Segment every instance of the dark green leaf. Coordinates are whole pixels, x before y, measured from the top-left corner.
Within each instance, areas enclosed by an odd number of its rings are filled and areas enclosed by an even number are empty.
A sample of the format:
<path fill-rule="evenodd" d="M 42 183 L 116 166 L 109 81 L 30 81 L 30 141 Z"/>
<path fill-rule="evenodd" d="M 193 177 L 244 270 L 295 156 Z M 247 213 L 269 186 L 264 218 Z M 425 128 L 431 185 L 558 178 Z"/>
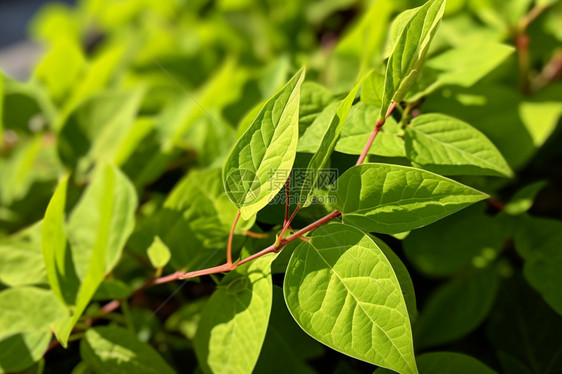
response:
<path fill-rule="evenodd" d="M 428 347 L 450 342 L 459 339 L 472 331 L 484 321 L 491 309 L 497 293 L 499 284 L 499 278 L 494 268 L 489 267 L 459 277 L 439 288 L 433 293 L 420 313 L 416 326 L 416 342 L 418 347 Z"/>
<path fill-rule="evenodd" d="M 195 351 L 202 369 L 206 373 L 251 373 L 258 359 L 265 337 L 272 305 L 272 283 L 270 265 L 275 256 L 271 254 L 262 257 L 227 274 L 204 308 L 194 341 Z"/>
<path fill-rule="evenodd" d="M 80 345 L 80 352 L 83 360 L 98 373 L 124 374 L 127 373 L 152 374 L 156 373 L 171 374 L 175 372 L 151 346 L 138 340 L 138 338 L 130 331 L 122 328 L 105 326 L 88 329 Z"/>
<path fill-rule="evenodd" d="M 466 209 L 444 220 L 439 221 L 427 227 L 411 232 L 403 241 L 404 251 L 409 261 L 421 272 L 432 277 L 443 277 L 452 276 L 463 270 L 468 270 L 475 267 L 484 267 L 498 256 L 503 244 L 502 225 L 494 218 L 485 214 L 486 204 L 481 203 Z"/>

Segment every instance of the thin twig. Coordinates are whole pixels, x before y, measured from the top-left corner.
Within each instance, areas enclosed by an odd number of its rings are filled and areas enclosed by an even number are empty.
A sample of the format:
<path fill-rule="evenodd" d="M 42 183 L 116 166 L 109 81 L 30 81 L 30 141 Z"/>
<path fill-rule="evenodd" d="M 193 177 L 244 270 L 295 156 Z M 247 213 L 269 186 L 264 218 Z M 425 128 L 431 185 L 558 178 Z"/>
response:
<path fill-rule="evenodd" d="M 227 246 L 227 264 L 231 265 L 233 264 L 232 259 L 232 244 L 235 228 L 241 214 L 241 211 L 239 210 L 234 220 L 229 236 Z"/>
<path fill-rule="evenodd" d="M 368 140 L 362 152 L 357 161 L 356 165 L 362 164 L 368 153 L 368 152 L 372 145 L 378 133 L 384 124 L 386 120 L 390 115 L 398 103 L 392 103 L 387 112 L 384 118 L 378 119 L 375 125 L 375 127 Z"/>

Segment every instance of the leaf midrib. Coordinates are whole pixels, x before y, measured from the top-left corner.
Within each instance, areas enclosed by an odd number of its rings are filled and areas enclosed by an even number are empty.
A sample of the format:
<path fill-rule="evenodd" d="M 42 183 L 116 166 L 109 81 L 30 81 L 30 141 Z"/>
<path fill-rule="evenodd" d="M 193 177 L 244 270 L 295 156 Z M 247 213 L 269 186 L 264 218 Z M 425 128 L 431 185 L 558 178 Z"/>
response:
<path fill-rule="evenodd" d="M 326 265 L 330 268 L 331 272 L 335 275 L 355 301 L 364 314 L 379 330 L 383 332 L 383 333 L 391 343 L 393 347 L 397 350 L 400 355 L 400 357 L 407 367 L 412 368 L 407 361 L 404 356 L 403 352 L 397 347 L 392 339 L 388 336 L 387 332 L 372 319 L 370 315 L 366 312 L 361 303 L 354 294 L 347 286 L 343 280 L 330 264 L 326 260 L 322 255 L 318 249 L 316 248 L 311 240 L 308 244 L 317 252 L 319 256 Z M 386 362 L 386 358 L 384 358 L 385 364 Z"/>
<path fill-rule="evenodd" d="M 437 142 L 443 146 L 443 147 L 452 149 L 462 154 L 467 156 L 467 158 L 472 158 L 477 160 L 489 166 L 493 171 L 499 171 L 497 167 L 492 163 L 475 155 L 461 149 L 449 143 L 444 142 L 435 137 L 428 134 L 417 129 L 413 126 L 410 126 L 411 130 L 428 138 Z"/>

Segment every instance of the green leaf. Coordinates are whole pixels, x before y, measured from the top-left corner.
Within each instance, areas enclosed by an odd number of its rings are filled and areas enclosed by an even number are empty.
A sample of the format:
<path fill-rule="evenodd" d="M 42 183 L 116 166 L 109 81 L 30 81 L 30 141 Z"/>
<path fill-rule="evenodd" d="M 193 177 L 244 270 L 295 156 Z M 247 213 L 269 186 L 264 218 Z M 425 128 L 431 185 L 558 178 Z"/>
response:
<path fill-rule="evenodd" d="M 175 372 L 151 346 L 138 340 L 134 333 L 122 328 L 105 326 L 88 329 L 80 345 L 80 353 L 83 360 L 97 372 L 116 374 L 128 373 L 151 374 L 158 373 L 171 374 Z"/>
<path fill-rule="evenodd" d="M 223 279 L 204 308 L 194 342 L 195 350 L 203 372 L 220 374 L 225 373 L 251 373 L 255 366 L 265 337 L 272 305 L 272 283 L 270 266 L 276 255 L 266 255 L 227 274 Z"/>
<path fill-rule="evenodd" d="M 547 185 L 547 181 L 540 181 L 528 185 L 522 188 L 518 191 L 515 194 L 506 205 L 503 211 L 508 214 L 513 215 L 519 215 L 524 213 L 531 208 L 536 197 L 539 192 Z"/>
<path fill-rule="evenodd" d="M 0 309 L 2 312 L 0 315 L 0 338 L 4 338 L 19 333 L 29 333 L 41 331 L 48 332 L 51 325 L 56 321 L 66 317 L 68 313 L 65 307 L 58 300 L 52 291 L 27 286 L 25 287 L 10 288 L 0 292 Z"/>
<path fill-rule="evenodd" d="M 504 240 L 501 224 L 497 219 L 486 214 L 487 205 L 483 203 L 478 203 L 444 220 L 439 221 L 427 227 L 411 232 L 409 236 L 404 239 L 403 243 L 404 253 L 408 260 L 412 264 L 423 274 L 432 277 L 443 277 L 452 276 L 460 272 L 472 269 L 476 267 L 483 267 L 496 259 L 503 246 Z"/>
<path fill-rule="evenodd" d="M 336 202 L 335 207 L 343 213 L 343 221 L 363 229 L 368 232 L 391 233 L 400 233 L 427 225 L 483 199 L 488 196 L 476 190 L 444 177 L 423 170 L 402 166 L 386 164 L 365 164 L 349 168 L 338 180 L 333 194 Z"/>
<path fill-rule="evenodd" d="M 133 186 L 124 174 L 117 168 L 113 166 L 107 166 L 99 169 L 93 178 L 92 182 L 71 214 L 68 221 L 67 232 L 68 240 L 71 246 L 73 259 L 77 273 L 80 279 L 84 279 L 91 266 L 92 257 L 96 250 L 100 250 L 99 255 L 105 258 L 106 265 L 104 271 L 109 273 L 119 260 L 126 241 L 134 228 L 134 215 L 137 205 L 137 197 Z"/>
<path fill-rule="evenodd" d="M 223 173 L 223 178 L 227 194 L 233 203 L 239 208 L 244 219 L 248 219 L 260 210 L 274 197 L 284 184 L 275 182 L 275 174 L 281 171 L 289 171 L 292 167 L 295 158 L 298 135 L 298 120 L 300 93 L 300 87 L 304 78 L 305 72 L 303 68 L 280 90 L 267 102 L 250 127 L 240 138 L 227 159 Z"/>
<path fill-rule="evenodd" d="M 68 276 L 65 276 L 68 259 L 66 251 L 67 241 L 65 229 L 65 212 L 68 177 L 64 177 L 60 182 L 46 210 L 42 228 L 42 239 L 43 257 L 49 283 L 54 293 L 62 303 L 66 303 L 65 291 L 68 283 Z"/>
<path fill-rule="evenodd" d="M 305 131 L 313 122 L 322 111 L 327 106 L 331 103 L 333 99 L 331 93 L 323 86 L 317 83 L 307 81 L 302 84 L 299 108 L 299 136 L 302 136 Z"/>
<path fill-rule="evenodd" d="M 51 333 L 47 331 L 37 331 L 23 334 L 22 333 L 9 336 L 0 340 L 0 373 L 6 373 L 21 372 L 42 358 L 51 340 Z"/>
<path fill-rule="evenodd" d="M 315 229 L 309 240 L 300 244 L 292 255 L 287 271 L 284 283 L 285 300 L 293 317 L 305 332 L 321 342 L 338 351 L 358 359 L 403 373 L 417 373 L 414 355 L 409 317 L 399 282 L 391 265 L 383 253 L 368 235 L 353 227 L 341 224 L 332 224 Z"/>
<path fill-rule="evenodd" d="M 421 73 L 420 78 L 412 89 L 412 94 L 406 97 L 406 101 L 413 102 L 435 91 L 442 86 L 452 85 L 466 87 L 470 87 L 476 83 L 491 72 L 501 64 L 516 50 L 513 47 L 490 40 L 478 40 L 471 42 L 462 44 L 461 46 L 451 49 L 435 57 L 428 59 Z"/>
<path fill-rule="evenodd" d="M 497 374 L 496 372 L 475 358 L 465 354 L 450 352 L 433 352 L 420 355 L 416 359 L 420 374 Z M 377 369 L 374 374 L 379 374 L 392 373 L 385 369 Z"/>
<path fill-rule="evenodd" d="M 192 340 L 194 339 L 201 317 L 202 310 L 208 301 L 208 297 L 202 297 L 183 306 L 168 318 L 165 323 L 166 330 L 177 331 L 184 335 L 187 339 Z"/>
<path fill-rule="evenodd" d="M 64 99 L 79 79 L 80 74 L 85 65 L 85 57 L 78 40 L 67 37 L 59 37 L 52 45 L 48 51 L 36 67 L 33 73 L 33 77 L 38 80 L 45 83 L 53 100 L 59 102 Z"/>
<path fill-rule="evenodd" d="M 132 247 L 139 253 L 144 254 L 153 241 L 155 236 L 159 237 L 169 249 L 171 254 L 170 265 L 176 269 L 196 270 L 202 267 L 211 266 L 224 259 L 224 253 L 232 223 L 237 214 L 238 210 L 231 202 L 224 190 L 220 169 L 215 168 L 206 170 L 192 170 L 175 186 L 166 199 L 162 208 L 140 223 L 128 243 Z M 255 221 L 254 217 L 247 221 L 240 219 L 234 233 L 241 234 L 252 226 Z M 186 247 L 186 238 L 189 238 L 190 245 Z M 237 244 L 236 239 L 234 243 L 235 249 Z"/>
<path fill-rule="evenodd" d="M 156 268 L 161 268 L 165 266 L 169 261 L 171 257 L 170 251 L 164 242 L 156 235 L 153 242 L 147 251 L 148 256 L 152 265 Z"/>
<path fill-rule="evenodd" d="M 394 2 L 380 1 L 371 2 L 368 9 L 361 17 L 358 22 L 349 29 L 338 42 L 330 58 L 325 79 L 329 82 L 328 86 L 335 92 L 349 91 L 354 82 L 372 69 L 374 64 L 380 64 L 382 59 L 381 52 L 392 15 L 401 5 Z"/>
<path fill-rule="evenodd" d="M 297 150 L 298 152 L 314 153 L 318 150 L 322 138 L 325 132 L 335 115 L 339 107 L 339 102 L 331 102 L 316 116 L 314 120 L 306 129 L 299 139 Z"/>
<path fill-rule="evenodd" d="M 384 82 L 385 78 L 384 75 L 376 71 L 372 71 L 370 74 L 365 77 L 363 85 L 361 89 L 361 101 L 362 103 L 380 108 L 382 105 L 382 96 L 384 88 Z"/>
<path fill-rule="evenodd" d="M 373 131 L 379 111 L 379 107 L 359 103 L 353 107 L 336 146 L 336 151 L 343 153 L 355 155 L 360 155 L 366 143 Z M 402 137 L 403 131 L 393 117 L 389 117 L 375 139 L 373 144 L 370 148 L 368 154 L 389 157 L 405 157 L 404 141 Z"/>
<path fill-rule="evenodd" d="M 385 82 L 382 105 L 379 117 L 383 119 L 392 102 L 399 102 L 403 100 L 408 90 L 414 82 L 425 60 L 430 43 L 434 36 L 440 23 L 445 7 L 445 0 L 429 0 L 427 3 L 420 7 L 411 15 L 403 16 L 404 17 L 411 17 L 405 24 L 401 33 L 388 60 L 385 78 Z"/>
<path fill-rule="evenodd" d="M 498 352 L 505 373 L 517 373 L 508 369 L 502 356 L 509 355 L 517 360 L 518 367 L 526 367 L 528 373 L 557 373 L 562 366 L 562 357 L 559 352 L 562 345 L 562 320 L 559 314 L 555 313 L 529 285 L 517 273 L 512 277 L 503 281 L 502 286 L 498 295 L 498 299 L 486 323 L 487 340 L 491 343 L 494 352 Z"/>
<path fill-rule="evenodd" d="M 121 255 L 124 245 L 134 226 L 134 213 L 137 204 L 137 200 L 134 188 L 124 175 L 115 167 L 107 165 L 96 172 L 90 185 L 82 198 L 72 213 L 67 228 L 67 234 L 71 249 L 72 272 L 63 272 L 57 268 L 57 272 L 79 286 L 69 301 L 66 295 L 67 304 L 74 305 L 73 315 L 55 326 L 55 334 L 62 345 L 66 346 L 71 331 L 93 297 L 98 287 L 104 279 L 106 272 L 110 271 L 115 266 Z M 56 263 L 66 263 L 64 258 L 67 254 L 64 246 L 58 246 L 51 255 L 62 258 Z"/>
<path fill-rule="evenodd" d="M 375 236 L 371 236 L 372 239 L 383 253 L 390 263 L 399 282 L 405 301 L 410 319 L 410 321 L 415 321 L 418 312 L 417 309 L 415 292 L 413 283 L 407 268 L 398 256 L 383 240 Z"/>
<path fill-rule="evenodd" d="M 92 299 L 93 300 L 104 300 L 123 299 L 127 299 L 133 293 L 133 289 L 128 285 L 122 281 L 117 279 L 113 279 L 109 278 L 104 280 L 99 286 L 96 291 Z"/>
<path fill-rule="evenodd" d="M 527 216 L 523 216 L 517 228 L 515 236 L 515 246 L 518 253 L 525 261 L 523 271 L 525 278 L 533 288 L 537 290 L 543 297 L 548 304 L 558 313 L 562 315 L 562 295 L 559 290 L 562 285 L 562 280 L 559 273 L 562 265 L 562 253 L 560 250 L 560 240 L 562 240 L 562 223 L 556 220 L 537 218 Z"/>
<path fill-rule="evenodd" d="M 39 128 L 43 127 L 46 123 L 51 123 L 56 114 L 56 110 L 47 95 L 43 87 L 36 82 L 32 81 L 27 83 L 22 83 L 14 80 L 6 76 L 0 72 L 3 88 L 3 101 L 0 120 L 4 130 L 9 129 L 16 131 L 18 133 L 29 133 L 30 129 L 29 124 L 40 124 Z"/>
<path fill-rule="evenodd" d="M 413 16 L 418 12 L 421 7 L 422 6 L 410 9 L 403 11 L 395 17 L 391 23 L 383 56 L 385 58 L 389 58 L 391 55 L 395 47 L 397 42 L 406 26 L 410 21 Z"/>
<path fill-rule="evenodd" d="M 73 168 L 79 167 L 81 172 L 88 170 L 94 162 L 114 162 L 123 143 L 127 142 L 127 136 L 135 122 L 135 117 L 141 102 L 142 94 L 141 90 L 133 91 L 114 91 L 101 93 L 90 97 L 75 108 L 62 125 L 58 139 L 58 148 L 61 159 L 68 166 Z"/>
<path fill-rule="evenodd" d="M 18 286 L 47 283 L 46 274 L 41 245 L 41 222 L 32 226 L 4 239 L 0 239 L 0 282 L 9 286 Z"/>
<path fill-rule="evenodd" d="M 426 114 L 415 118 L 406 129 L 405 136 L 406 155 L 414 164 L 431 171 L 446 175 L 487 175 L 512 177 L 513 173 L 501 154 L 486 136 L 468 124 L 455 118 L 440 114 Z"/>
<path fill-rule="evenodd" d="M 499 286 L 499 278 L 493 266 L 464 275 L 461 275 L 457 278 L 437 289 L 429 298 L 424 308 L 420 313 L 416 326 L 416 343 L 418 347 L 429 347 L 455 341 L 471 332 L 483 322 L 492 308 Z"/>
<path fill-rule="evenodd" d="M 434 352 L 423 354 L 417 357 L 417 361 L 420 369 L 420 373 L 425 374 L 471 374 L 475 373 L 484 374 L 495 374 L 496 372 L 475 358 L 464 354 L 451 352 Z"/>
<path fill-rule="evenodd" d="M 305 207 L 311 204 L 310 199 L 320 177 L 321 169 L 325 167 L 328 162 L 331 155 L 335 148 L 344 124 L 348 116 L 351 107 L 361 84 L 360 81 L 341 102 L 335 114 L 332 118 L 321 139 L 319 147 L 312 157 L 308 164 L 304 174 L 298 200 L 299 205 Z"/>

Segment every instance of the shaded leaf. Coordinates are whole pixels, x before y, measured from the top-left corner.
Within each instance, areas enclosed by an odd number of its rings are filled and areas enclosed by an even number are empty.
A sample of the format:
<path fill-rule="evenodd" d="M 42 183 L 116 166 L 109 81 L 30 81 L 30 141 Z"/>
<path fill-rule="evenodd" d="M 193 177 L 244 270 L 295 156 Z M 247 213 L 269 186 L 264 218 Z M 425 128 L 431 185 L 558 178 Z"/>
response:
<path fill-rule="evenodd" d="M 513 215 L 518 215 L 524 213 L 531 208 L 536 197 L 539 192 L 546 186 L 547 182 L 545 181 L 540 181 L 528 185 L 522 188 L 518 191 L 515 194 L 506 205 L 503 211 L 508 214 Z"/>
<path fill-rule="evenodd" d="M 425 169 L 446 175 L 474 175 L 512 176 L 513 174 L 503 157 L 493 144 L 480 132 L 468 124 L 455 118 L 439 114 L 427 114 L 416 117 L 406 129 L 405 138 L 406 153 L 408 157 L 414 164 L 419 165 Z"/>
<path fill-rule="evenodd" d="M 435 277 L 443 277 L 452 276 L 464 270 L 469 270 L 475 267 L 484 267 L 498 257 L 503 245 L 503 239 L 501 222 L 485 213 L 487 206 L 483 203 L 478 203 L 444 220 L 439 221 L 429 226 L 412 232 L 403 241 L 404 252 L 409 262 L 415 266 L 417 270 L 428 276 Z"/>
<path fill-rule="evenodd" d="M 537 293 L 533 291 L 518 274 L 504 282 L 498 294 L 498 299 L 487 322 L 487 336 L 499 357 L 506 354 L 517 359 L 519 367 L 526 367 L 528 372 L 535 373 L 558 373 L 562 368 L 562 357 L 559 352 L 562 345 L 562 319 L 542 299 Z M 504 366 L 504 372 L 511 372 Z M 505 365 L 504 359 L 501 366 Z"/>
<path fill-rule="evenodd" d="M 336 151 L 343 153 L 357 155 L 361 154 L 364 147 L 373 131 L 379 111 L 378 107 L 363 104 L 359 103 L 353 107 L 336 146 Z M 372 145 L 369 150 L 368 154 L 389 157 L 405 157 L 406 155 L 404 147 L 403 131 L 393 117 L 389 117 L 379 132 Z"/>
<path fill-rule="evenodd" d="M 294 373 L 311 374 L 316 372 L 306 362 L 307 360 L 318 357 L 324 353 L 323 346 L 303 332 L 293 319 L 288 311 L 284 301 L 283 290 L 279 287 L 273 285 L 273 302 L 272 311 L 264 343 L 254 372 L 259 373 L 279 374 Z"/>
<path fill-rule="evenodd" d="M 318 150 L 314 154 L 308 164 L 302 180 L 302 185 L 299 194 L 299 205 L 305 207 L 311 204 L 310 199 L 314 189 L 317 185 L 321 173 L 321 169 L 326 166 L 339 138 L 341 132 L 349 112 L 361 83 L 360 81 L 340 103 L 335 114 L 331 119 L 321 139 Z"/>
<path fill-rule="evenodd" d="M 191 170 L 188 175 L 178 182 L 166 199 L 162 208 L 140 223 L 128 243 L 140 254 L 144 256 L 148 247 L 152 244 L 155 236 L 159 237 L 169 249 L 171 254 L 170 264 L 176 269 L 196 270 L 202 267 L 212 266 L 224 258 L 224 250 L 226 246 L 229 232 L 238 210 L 231 202 L 224 190 L 220 169 L 213 168 L 206 170 Z M 247 221 L 240 219 L 236 228 L 236 234 L 241 234 L 253 225 L 255 217 Z M 235 249 L 239 248 L 235 240 Z"/>
<path fill-rule="evenodd" d="M 58 150 L 62 161 L 71 168 L 79 167 L 81 172 L 85 171 L 95 162 L 114 162 L 123 143 L 127 142 L 126 137 L 135 122 L 134 119 L 140 104 L 142 96 L 142 91 L 120 91 L 100 93 L 87 99 L 74 109 L 63 123 L 58 138 Z"/>
<path fill-rule="evenodd" d="M 485 320 L 493 305 L 499 287 L 499 278 L 494 268 L 488 267 L 457 278 L 439 288 L 431 295 L 419 316 L 416 327 L 416 342 L 418 347 L 429 347 L 454 341 L 471 332 Z"/>
<path fill-rule="evenodd" d="M 465 354 L 450 352 L 433 352 L 420 355 L 416 358 L 420 374 L 496 374 L 496 372 L 477 359 Z M 380 374 L 393 373 L 385 369 L 377 369 L 374 374 Z"/>
<path fill-rule="evenodd" d="M 22 333 L 9 336 L 0 340 L 0 373 L 20 372 L 37 362 L 42 358 L 48 346 L 51 339 L 51 333 L 47 331 L 38 331 L 22 334 Z"/>
<path fill-rule="evenodd" d="M 562 285 L 562 280 L 560 276 L 560 270 L 562 267 L 562 253 L 560 250 L 560 240 L 562 240 L 562 222 L 555 220 L 523 216 L 517 227 L 515 235 L 515 246 L 518 253 L 522 256 L 525 261 L 523 270 L 525 278 L 533 288 L 537 290 L 543 297 L 548 304 L 557 312 L 562 315 L 562 295 L 559 290 Z"/>
<path fill-rule="evenodd" d="M 265 255 L 227 274 L 222 280 L 218 288 L 213 294 L 203 310 L 195 338 L 194 343 L 196 353 L 203 372 L 208 373 L 251 373 L 258 359 L 265 337 L 272 305 L 272 283 L 270 266 L 276 255 Z"/>
<path fill-rule="evenodd" d="M 138 340 L 134 333 L 128 330 L 122 328 L 105 326 L 106 327 L 97 327 L 88 329 L 80 345 L 80 353 L 83 360 L 97 372 L 117 374 L 126 373 L 170 373 L 176 373 L 151 346 Z"/>
<path fill-rule="evenodd" d="M 417 100 L 431 93 L 444 86 L 451 85 L 466 87 L 472 86 L 496 68 L 508 58 L 515 50 L 513 47 L 490 40 L 476 40 L 478 41 L 469 42 L 438 55 L 427 60 L 424 68 L 421 73 L 420 79 L 412 86 L 411 94 L 407 96 L 406 100 L 412 102 Z"/>

